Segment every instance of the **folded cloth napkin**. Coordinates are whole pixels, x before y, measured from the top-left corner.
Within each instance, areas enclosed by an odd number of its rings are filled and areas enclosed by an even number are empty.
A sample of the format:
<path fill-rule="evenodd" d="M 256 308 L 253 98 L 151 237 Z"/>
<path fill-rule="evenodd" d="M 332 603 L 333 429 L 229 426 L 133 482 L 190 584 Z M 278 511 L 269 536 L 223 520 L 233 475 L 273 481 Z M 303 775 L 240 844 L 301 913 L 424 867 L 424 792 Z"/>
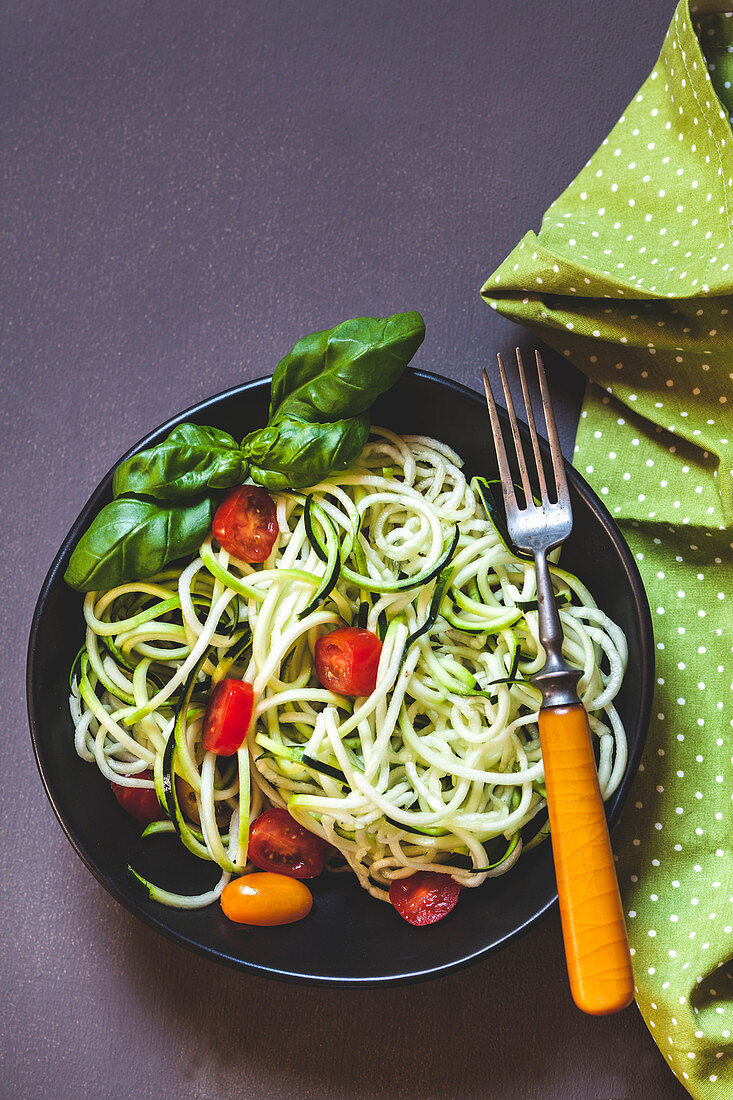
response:
<path fill-rule="evenodd" d="M 620 825 L 613 838 L 634 961 L 638 1004 L 659 1048 L 689 1092 L 697 1097 L 733 1096 L 733 964 L 733 868 L 731 860 L 731 690 L 733 623 L 733 274 L 733 18 L 715 5 L 681 0 L 655 68 L 607 139 L 574 181 L 546 212 L 539 234 L 528 233 L 481 290 L 490 306 L 531 328 L 589 376 L 576 447 L 576 463 L 614 514 L 637 558 L 652 606 L 657 650 L 657 690 L 644 759 Z"/>

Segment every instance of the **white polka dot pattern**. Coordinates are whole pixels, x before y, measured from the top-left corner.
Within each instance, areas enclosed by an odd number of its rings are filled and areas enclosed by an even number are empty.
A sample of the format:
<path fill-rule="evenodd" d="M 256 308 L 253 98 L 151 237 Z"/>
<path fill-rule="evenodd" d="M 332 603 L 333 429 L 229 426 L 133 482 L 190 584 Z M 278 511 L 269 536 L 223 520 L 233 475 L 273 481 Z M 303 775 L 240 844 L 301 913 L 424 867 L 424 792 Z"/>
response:
<path fill-rule="evenodd" d="M 529 326 L 594 379 L 587 389 L 576 446 L 576 463 L 622 528 L 647 586 L 654 622 L 657 664 L 655 706 L 644 759 L 621 823 L 613 837 L 634 960 L 638 1004 L 666 1061 L 695 1097 L 733 1096 L 733 869 L 731 858 L 733 714 L 733 243 L 733 18 L 714 11 L 718 3 L 680 3 L 654 71 L 593 158 L 546 214 L 539 234 L 528 233 L 481 290 L 491 307 Z"/>

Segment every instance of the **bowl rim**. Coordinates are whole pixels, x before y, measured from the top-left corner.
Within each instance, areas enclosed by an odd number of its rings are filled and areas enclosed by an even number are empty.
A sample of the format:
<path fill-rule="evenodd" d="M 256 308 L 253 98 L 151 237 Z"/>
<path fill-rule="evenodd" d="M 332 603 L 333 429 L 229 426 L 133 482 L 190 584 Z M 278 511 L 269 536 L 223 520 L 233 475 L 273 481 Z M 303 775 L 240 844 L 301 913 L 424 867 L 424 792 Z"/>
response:
<path fill-rule="evenodd" d="M 113 472 L 122 461 L 153 444 L 156 439 L 191 417 L 198 417 L 221 402 L 236 399 L 250 391 L 271 383 L 272 375 L 263 375 L 223 390 L 190 405 L 144 435 L 120 457 L 100 480 L 71 526 L 55 556 L 43 582 L 32 616 L 27 652 L 26 675 L 26 702 L 34 757 L 47 798 L 62 829 L 80 859 L 104 889 L 132 915 L 179 946 L 230 968 L 294 984 L 359 988 L 407 984 L 430 980 L 463 968 L 491 955 L 527 932 L 557 904 L 556 892 L 521 924 L 485 946 L 441 965 L 388 975 L 332 976 L 307 974 L 277 968 L 228 955 L 178 931 L 144 908 L 145 895 L 141 892 L 139 903 L 131 890 L 129 895 L 119 890 L 111 875 L 89 855 L 83 842 L 65 818 L 45 770 L 43 755 L 43 734 L 35 709 L 36 661 L 41 620 L 48 597 L 61 572 L 63 560 L 110 487 Z M 655 655 L 651 611 L 636 561 L 613 517 L 593 489 L 569 461 L 564 459 L 568 481 L 597 517 L 620 560 L 628 580 L 640 638 L 641 690 L 635 718 L 638 735 L 631 746 L 624 775 L 613 797 L 613 805 L 607 815 L 610 832 L 619 819 L 643 754 L 651 713 L 654 689 Z M 483 405 L 483 395 L 453 379 L 424 369 L 408 367 L 401 380 L 413 378 L 454 391 L 460 398 Z M 508 418 L 504 408 L 498 408 L 503 427 L 508 428 Z M 550 454 L 547 442 L 540 437 L 541 450 L 546 457 Z M 529 438 L 527 426 L 520 420 L 520 430 L 526 442 Z"/>

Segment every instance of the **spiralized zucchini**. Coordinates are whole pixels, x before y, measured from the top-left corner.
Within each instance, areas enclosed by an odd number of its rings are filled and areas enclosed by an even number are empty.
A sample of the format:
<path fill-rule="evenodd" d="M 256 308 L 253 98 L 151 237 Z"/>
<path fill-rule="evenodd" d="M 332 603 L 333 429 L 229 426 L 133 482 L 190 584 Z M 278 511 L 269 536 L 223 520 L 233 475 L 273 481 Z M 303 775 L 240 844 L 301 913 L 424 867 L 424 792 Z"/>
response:
<path fill-rule="evenodd" d="M 268 804 L 286 807 L 301 824 L 333 845 L 370 895 L 386 899 L 390 881 L 422 869 L 450 874 L 463 886 L 474 887 L 514 866 L 529 831 L 537 843 L 548 831 L 526 828 L 546 807 L 537 719 L 541 694 L 527 681 L 545 662 L 539 639 L 534 567 L 507 547 L 462 471 L 460 458 L 443 443 L 375 428 L 355 467 L 305 491 L 277 495 L 279 534 L 270 558 L 261 567 L 234 560 L 208 538 L 186 568 L 85 596 L 86 644 L 73 673 L 70 702 L 78 754 L 119 785 L 156 787 L 165 823 L 147 832 L 175 831 L 194 854 L 219 865 L 223 874 L 216 889 L 195 897 L 173 894 L 140 880 L 161 903 L 189 908 L 214 902 L 231 875 L 245 873 L 248 826 Z M 583 672 L 578 687 L 598 743 L 599 779 L 604 798 L 616 790 L 626 766 L 626 738 L 613 704 L 627 664 L 627 645 L 622 631 L 600 610 L 579 580 L 554 564 L 552 571 L 568 662 Z M 315 676 L 313 652 L 318 636 L 342 625 L 364 625 L 384 639 L 375 692 L 356 701 L 323 689 Z M 256 702 L 252 728 L 236 758 L 222 758 L 202 751 L 202 711 L 213 684 L 228 675 L 253 682 Z M 194 792 L 196 813 L 181 811 L 182 781 Z M 138 778 L 150 768 L 156 780 Z"/>

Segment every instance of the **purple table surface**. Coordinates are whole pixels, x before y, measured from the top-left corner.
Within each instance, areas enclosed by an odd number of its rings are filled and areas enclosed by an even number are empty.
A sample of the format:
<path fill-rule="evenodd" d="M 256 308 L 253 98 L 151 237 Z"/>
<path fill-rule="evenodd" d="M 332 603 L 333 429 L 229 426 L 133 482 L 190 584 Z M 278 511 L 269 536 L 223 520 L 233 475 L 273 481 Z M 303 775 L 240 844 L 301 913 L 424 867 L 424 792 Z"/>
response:
<path fill-rule="evenodd" d="M 124 4 L 6 0 L 2 10 L 4 294 L 2 586 L 5 692 L 2 710 L 3 900 L 3 1096 L 27 1098 L 287 1097 L 599 1100 L 686 1096 L 666 1067 L 635 1008 L 607 1020 L 584 1017 L 570 1003 L 557 916 L 483 964 L 421 987 L 350 991 L 285 986 L 220 968 L 161 939 L 116 904 L 86 871 L 61 833 L 36 774 L 26 724 L 23 684 L 26 639 L 34 602 L 51 557 L 93 487 L 122 451 L 155 425 L 199 398 L 270 370 L 300 335 L 351 316 L 420 308 L 429 333 L 415 363 L 478 387 L 480 366 L 528 337 L 485 307 L 477 294 L 484 278 L 571 179 L 615 121 L 652 66 L 674 7 L 673 0 L 593 2 L 554 0 L 243 1 L 127 0 Z M 578 375 L 549 356 L 566 448 L 571 444 L 583 388 Z"/>

